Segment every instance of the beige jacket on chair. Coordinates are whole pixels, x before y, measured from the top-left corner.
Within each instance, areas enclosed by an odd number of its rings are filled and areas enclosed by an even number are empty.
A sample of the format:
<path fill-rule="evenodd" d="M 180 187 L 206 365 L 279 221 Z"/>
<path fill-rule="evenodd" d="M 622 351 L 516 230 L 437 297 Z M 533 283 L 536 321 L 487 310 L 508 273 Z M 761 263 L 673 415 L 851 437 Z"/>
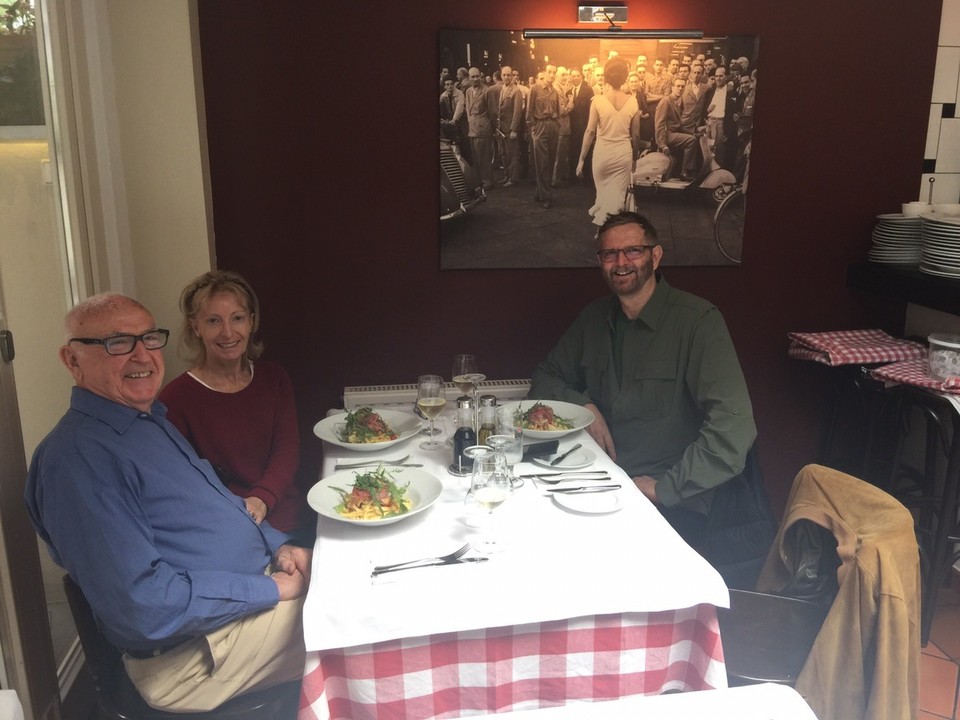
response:
<path fill-rule="evenodd" d="M 856 478 L 819 465 L 807 465 L 795 478 L 784 518 L 757 585 L 757 590 L 774 593 L 787 585 L 792 564 L 781 545 L 786 529 L 800 519 L 808 519 L 832 531 L 838 542 L 837 551 L 842 564 L 838 571 L 839 590 L 812 648 L 795 686 L 821 720 L 906 720 L 917 717 L 920 652 L 919 625 L 921 591 L 918 548 L 911 514 L 900 502 L 882 490 Z"/>

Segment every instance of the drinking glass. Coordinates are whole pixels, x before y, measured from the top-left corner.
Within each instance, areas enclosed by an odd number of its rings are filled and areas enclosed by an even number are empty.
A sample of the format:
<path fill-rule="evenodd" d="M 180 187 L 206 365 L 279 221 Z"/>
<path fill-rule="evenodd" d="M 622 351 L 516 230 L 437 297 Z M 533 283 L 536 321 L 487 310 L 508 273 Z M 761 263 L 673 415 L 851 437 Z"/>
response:
<path fill-rule="evenodd" d="M 502 450 L 508 470 L 513 474 L 513 467 L 522 460 L 523 449 L 522 445 L 523 437 L 522 424 L 519 416 L 509 407 L 502 406 L 497 408 L 496 415 L 496 432 L 498 436 L 508 438 L 502 442 Z"/>
<path fill-rule="evenodd" d="M 435 420 L 442 412 L 446 404 L 445 387 L 442 377 L 438 375 L 421 375 L 418 379 L 417 407 L 430 422 L 430 433 L 431 439 L 423 442 L 418 446 L 423 449 L 434 450 L 445 448 L 445 443 L 434 438 L 435 433 Z"/>
<path fill-rule="evenodd" d="M 462 394 L 473 394 L 474 404 L 474 430 L 479 431 L 479 383 L 486 379 L 485 375 L 479 372 L 477 357 L 472 354 L 457 354 L 454 359 L 452 373 L 452 382 Z"/>
<path fill-rule="evenodd" d="M 488 512 L 479 539 L 472 543 L 477 551 L 486 554 L 491 554 L 502 551 L 506 544 L 502 539 L 498 539 L 494 523 L 493 511 L 507 500 L 511 493 L 511 478 L 502 457 L 499 453 L 480 454 L 474 458 L 474 469 L 471 479 L 470 500 Z"/>

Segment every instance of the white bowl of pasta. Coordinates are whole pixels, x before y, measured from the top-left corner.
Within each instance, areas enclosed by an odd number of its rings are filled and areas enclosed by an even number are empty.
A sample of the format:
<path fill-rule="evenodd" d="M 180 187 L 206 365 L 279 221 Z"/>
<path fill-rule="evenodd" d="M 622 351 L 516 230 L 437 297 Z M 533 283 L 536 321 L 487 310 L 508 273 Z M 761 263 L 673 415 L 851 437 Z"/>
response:
<path fill-rule="evenodd" d="M 559 438 L 589 426 L 596 419 L 591 411 L 579 405 L 562 401 L 531 399 L 506 403 L 503 406 L 517 418 L 522 418 L 524 438 L 540 441 Z"/>
<path fill-rule="evenodd" d="M 307 494 L 307 502 L 319 515 L 347 523 L 365 526 L 376 526 L 390 524 L 415 515 L 429 508 L 440 497 L 443 487 L 441 481 L 433 475 L 422 470 L 411 468 L 386 469 L 382 467 L 372 469 L 344 471 L 331 474 L 315 484 Z M 371 488 L 381 488 L 381 493 L 371 492 Z M 379 494 L 375 500 L 371 494 Z M 400 503 L 405 507 L 401 512 Z"/>
<path fill-rule="evenodd" d="M 314 433 L 322 440 L 341 447 L 364 452 L 378 451 L 401 442 L 419 433 L 422 421 L 413 414 L 400 411 L 372 408 L 359 408 L 354 411 L 334 414 L 321 420 L 314 426 Z M 364 418 L 369 421 L 369 425 L 362 427 Z M 372 416 L 379 416 L 382 425 Z M 361 432 L 357 431 L 357 426 L 361 424 Z"/>

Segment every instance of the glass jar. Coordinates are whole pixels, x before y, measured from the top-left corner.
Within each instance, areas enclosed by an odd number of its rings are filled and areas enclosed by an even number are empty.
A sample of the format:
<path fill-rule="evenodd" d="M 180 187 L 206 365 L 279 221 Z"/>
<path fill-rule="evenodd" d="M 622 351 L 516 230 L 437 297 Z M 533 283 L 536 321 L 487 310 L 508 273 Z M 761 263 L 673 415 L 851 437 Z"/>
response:
<path fill-rule="evenodd" d="M 482 445 L 485 444 L 488 437 L 496 432 L 496 418 L 497 400 L 494 395 L 486 394 L 479 397 L 479 403 L 480 425 L 477 434 L 477 442 Z"/>
<path fill-rule="evenodd" d="M 456 430 L 453 437 L 453 461 L 449 470 L 458 475 L 466 475 L 471 473 L 473 468 L 473 458 L 463 453 L 465 449 L 477 444 L 477 436 L 473 426 L 474 422 L 474 411 L 472 398 L 468 396 L 460 396 L 456 402 Z"/>

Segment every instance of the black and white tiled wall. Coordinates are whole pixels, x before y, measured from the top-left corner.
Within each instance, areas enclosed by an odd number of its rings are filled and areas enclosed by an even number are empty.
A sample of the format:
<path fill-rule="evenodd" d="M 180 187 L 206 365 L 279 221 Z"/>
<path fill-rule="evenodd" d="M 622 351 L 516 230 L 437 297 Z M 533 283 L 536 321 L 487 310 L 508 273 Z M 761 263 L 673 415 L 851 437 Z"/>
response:
<path fill-rule="evenodd" d="M 938 49 L 921 183 L 917 200 L 927 201 L 930 193 L 930 178 L 934 178 L 932 203 L 960 203 L 960 0 L 943 0 Z"/>

